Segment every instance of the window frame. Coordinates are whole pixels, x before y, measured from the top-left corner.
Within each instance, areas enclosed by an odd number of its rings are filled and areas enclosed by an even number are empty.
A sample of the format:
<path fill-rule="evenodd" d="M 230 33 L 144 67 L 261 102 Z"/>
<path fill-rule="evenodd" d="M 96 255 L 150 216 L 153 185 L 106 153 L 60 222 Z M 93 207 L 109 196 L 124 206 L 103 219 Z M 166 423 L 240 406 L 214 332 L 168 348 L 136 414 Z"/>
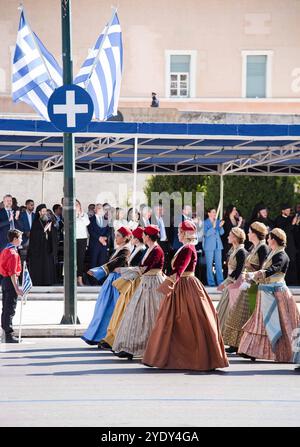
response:
<path fill-rule="evenodd" d="M 273 50 L 243 50 L 242 53 L 242 98 L 252 100 L 260 100 L 272 97 L 272 68 Z M 265 97 L 259 98 L 247 98 L 247 56 L 266 56 L 266 93 Z"/>
<path fill-rule="evenodd" d="M 196 97 L 196 60 L 197 50 L 165 50 L 165 87 L 166 85 L 165 93 L 165 97 L 171 100 L 188 100 Z M 190 56 L 190 73 L 188 73 L 188 88 L 189 86 L 188 96 L 171 96 L 171 56 L 176 56 L 179 55 L 186 55 Z M 187 74 L 185 73 L 179 73 L 182 74 Z M 179 91 L 180 94 L 180 88 Z"/>

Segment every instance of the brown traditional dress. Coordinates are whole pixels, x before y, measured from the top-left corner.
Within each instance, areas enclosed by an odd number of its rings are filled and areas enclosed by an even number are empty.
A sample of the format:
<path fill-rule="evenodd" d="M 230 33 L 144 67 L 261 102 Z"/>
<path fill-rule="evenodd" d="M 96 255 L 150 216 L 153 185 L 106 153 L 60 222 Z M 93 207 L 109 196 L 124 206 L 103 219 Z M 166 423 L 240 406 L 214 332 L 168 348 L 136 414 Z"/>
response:
<path fill-rule="evenodd" d="M 181 369 L 205 371 L 217 368 L 227 367 L 228 363 L 220 330 L 217 314 L 212 302 L 201 283 L 194 275 L 197 258 L 195 247 L 189 243 L 179 249 L 172 261 L 172 274 L 170 283 L 173 291 L 165 296 L 161 305 L 154 328 L 149 338 L 142 362 L 147 365 L 167 369 Z"/>

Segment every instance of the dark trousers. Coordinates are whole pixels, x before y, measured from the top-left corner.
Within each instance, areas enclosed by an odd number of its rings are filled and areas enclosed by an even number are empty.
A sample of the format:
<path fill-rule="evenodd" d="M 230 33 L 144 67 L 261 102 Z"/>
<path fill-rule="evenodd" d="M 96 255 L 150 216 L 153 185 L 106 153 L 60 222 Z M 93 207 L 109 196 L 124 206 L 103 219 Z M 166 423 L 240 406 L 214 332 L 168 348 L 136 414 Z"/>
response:
<path fill-rule="evenodd" d="M 82 277 L 83 276 L 84 266 L 84 262 L 86 253 L 87 243 L 87 239 L 77 239 L 77 277 L 81 276 Z"/>
<path fill-rule="evenodd" d="M 169 274 L 170 274 L 171 270 L 172 270 L 171 265 L 171 260 L 173 255 L 173 251 L 168 241 L 159 241 L 159 244 L 162 249 L 164 253 L 164 265 L 163 269 L 164 273 Z"/>
<path fill-rule="evenodd" d="M 92 268 L 100 266 L 104 264 L 109 260 L 109 255 L 108 248 L 109 247 L 98 244 L 98 245 L 94 247 L 90 247 L 90 267 Z"/>
<path fill-rule="evenodd" d="M 13 333 L 12 320 L 15 314 L 17 303 L 17 294 L 14 287 L 10 277 L 2 277 L 2 307 L 1 322 L 1 326 L 5 334 L 9 334 Z"/>

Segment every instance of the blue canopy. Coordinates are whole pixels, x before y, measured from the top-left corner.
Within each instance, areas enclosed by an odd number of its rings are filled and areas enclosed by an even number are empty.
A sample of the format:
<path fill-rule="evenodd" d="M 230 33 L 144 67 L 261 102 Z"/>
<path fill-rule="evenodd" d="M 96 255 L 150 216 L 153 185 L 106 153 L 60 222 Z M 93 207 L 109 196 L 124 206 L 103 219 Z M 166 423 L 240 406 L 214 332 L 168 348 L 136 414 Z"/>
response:
<path fill-rule="evenodd" d="M 164 174 L 205 174 L 296 175 L 300 174 L 300 125 L 252 124 L 207 124 L 117 122 L 92 122 L 84 132 L 75 134 L 76 168 L 87 171 L 132 172 L 134 161 L 134 148 L 137 143 L 138 172 Z M 63 142 L 62 133 L 56 130 L 51 123 L 39 120 L 7 119 L 0 119 L 0 169 L 16 169 L 59 170 L 63 169 Z"/>

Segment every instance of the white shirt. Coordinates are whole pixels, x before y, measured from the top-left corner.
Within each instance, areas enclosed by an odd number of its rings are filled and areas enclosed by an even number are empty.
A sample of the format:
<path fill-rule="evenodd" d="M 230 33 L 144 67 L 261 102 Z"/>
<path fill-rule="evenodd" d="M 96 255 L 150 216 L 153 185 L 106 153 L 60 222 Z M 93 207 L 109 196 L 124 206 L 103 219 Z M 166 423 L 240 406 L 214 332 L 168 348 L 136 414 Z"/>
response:
<path fill-rule="evenodd" d="M 76 239 L 86 239 L 88 236 L 87 227 L 90 223 L 90 221 L 87 214 L 85 213 L 84 212 L 81 216 L 77 217 L 76 218 Z"/>
<path fill-rule="evenodd" d="M 157 221 L 158 226 L 160 230 L 160 241 L 166 241 L 167 239 L 165 227 L 165 225 L 162 217 L 155 216 Z"/>
<path fill-rule="evenodd" d="M 128 227 L 128 221 L 126 219 L 122 219 L 120 220 L 114 220 L 113 222 L 113 226 L 115 231 L 118 231 L 119 228 L 124 227 Z"/>
<path fill-rule="evenodd" d="M 26 209 L 26 212 L 29 224 L 30 230 L 32 226 L 32 213 L 29 213 Z"/>

